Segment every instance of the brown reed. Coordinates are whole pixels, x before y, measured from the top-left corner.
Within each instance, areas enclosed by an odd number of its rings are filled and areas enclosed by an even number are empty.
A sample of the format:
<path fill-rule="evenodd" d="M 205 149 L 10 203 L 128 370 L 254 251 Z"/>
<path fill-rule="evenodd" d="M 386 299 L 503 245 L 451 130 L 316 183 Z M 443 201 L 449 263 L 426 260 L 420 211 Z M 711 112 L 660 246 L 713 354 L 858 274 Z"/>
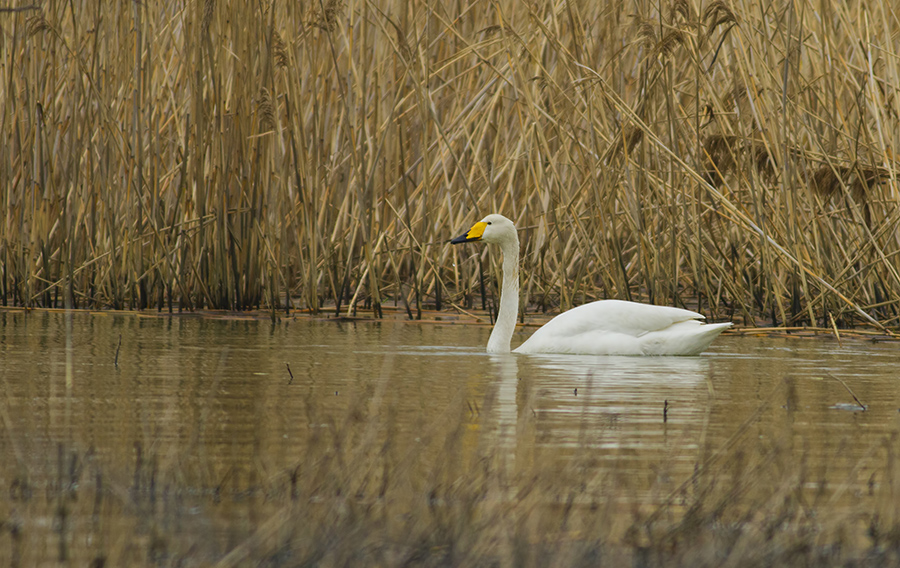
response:
<path fill-rule="evenodd" d="M 688 306 L 745 323 L 870 325 L 897 327 L 900 280 L 896 165 L 893 156 L 900 114 L 897 14 L 885 2 L 822 2 L 816 18 L 807 6 L 780 0 L 761 12 L 756 2 L 567 3 L 564 8 L 511 1 L 446 5 L 419 0 L 370 3 L 359 0 L 253 4 L 211 0 L 192 4 L 148 2 L 110 8 L 87 2 L 53 3 L 1 12 L 0 198 L 5 206 L 0 232 L 0 299 L 4 304 L 77 307 L 287 309 L 346 313 L 369 308 L 377 318 L 383 303 L 408 305 L 410 314 L 475 293 L 487 252 L 451 250 L 445 241 L 488 212 L 503 212 L 524 229 L 522 270 L 527 310 L 551 310 L 606 296 Z"/>

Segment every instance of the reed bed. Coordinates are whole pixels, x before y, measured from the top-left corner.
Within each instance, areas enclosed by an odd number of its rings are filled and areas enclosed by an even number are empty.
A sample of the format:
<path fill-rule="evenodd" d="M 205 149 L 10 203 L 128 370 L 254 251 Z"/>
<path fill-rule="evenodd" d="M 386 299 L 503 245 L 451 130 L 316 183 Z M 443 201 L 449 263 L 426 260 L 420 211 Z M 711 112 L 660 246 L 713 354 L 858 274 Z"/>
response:
<path fill-rule="evenodd" d="M 746 324 L 898 327 L 900 288 L 897 166 L 893 151 L 900 135 L 900 17 L 891 3 L 878 1 L 699 2 L 688 0 L 548 3 L 327 0 L 308 2 L 136 2 L 111 5 L 77 1 L 11 5 L 0 12 L 0 197 L 5 205 L 0 232 L 0 299 L 3 305 L 178 309 L 224 308 L 349 313 L 395 303 L 417 318 L 425 308 L 492 306 L 499 269 L 490 251 L 452 248 L 445 243 L 488 211 L 504 212 L 522 228 L 524 310 L 554 311 L 603 296 L 689 306 Z"/>

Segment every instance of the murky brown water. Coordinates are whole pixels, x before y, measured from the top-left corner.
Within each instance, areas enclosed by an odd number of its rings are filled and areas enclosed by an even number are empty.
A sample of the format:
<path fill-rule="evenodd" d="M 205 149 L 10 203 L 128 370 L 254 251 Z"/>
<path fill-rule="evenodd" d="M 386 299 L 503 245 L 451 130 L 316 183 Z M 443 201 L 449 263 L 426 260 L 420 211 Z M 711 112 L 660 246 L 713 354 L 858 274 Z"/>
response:
<path fill-rule="evenodd" d="M 212 560 L 245 542 L 295 487 L 297 474 L 322 439 L 388 448 L 400 457 L 462 464 L 461 476 L 490 454 L 516 480 L 516 473 L 570 468 L 615 472 L 622 490 L 606 498 L 653 505 L 679 489 L 699 467 L 740 446 L 749 453 L 778 445 L 812 472 L 809 491 L 826 490 L 835 507 L 881 484 L 878 453 L 900 426 L 899 345 L 856 340 L 756 338 L 724 335 L 700 358 L 650 358 L 551 356 L 489 356 L 483 352 L 489 329 L 456 325 L 318 321 L 302 318 L 277 321 L 74 313 L 69 336 L 63 313 L 0 311 L 0 425 L 0 518 L 6 528 L 0 538 L 0 564 L 39 563 L 65 558 L 88 562 L 98 557 L 128 558 L 131 548 L 152 564 L 154 549 L 168 562 L 175 535 L 188 535 L 198 543 L 191 555 Z M 428 441 L 459 427 L 458 443 L 437 447 Z M 433 471 L 409 466 L 403 475 L 415 492 L 417 471 Z M 849 388 L 869 409 L 857 412 Z M 368 467 L 358 462 L 338 464 L 335 469 Z M 754 491 L 773 490 L 763 481 Z M 319 452 L 316 463 L 335 453 Z"/>

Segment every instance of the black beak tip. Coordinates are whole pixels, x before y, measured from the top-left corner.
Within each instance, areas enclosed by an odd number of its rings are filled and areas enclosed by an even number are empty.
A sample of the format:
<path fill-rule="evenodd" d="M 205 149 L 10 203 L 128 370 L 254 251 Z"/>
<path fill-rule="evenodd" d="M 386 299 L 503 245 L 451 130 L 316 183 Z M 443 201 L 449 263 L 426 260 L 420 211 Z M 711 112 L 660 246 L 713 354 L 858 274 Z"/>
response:
<path fill-rule="evenodd" d="M 450 241 L 451 244 L 459 244 L 467 242 L 467 235 L 463 234 L 451 240 Z"/>

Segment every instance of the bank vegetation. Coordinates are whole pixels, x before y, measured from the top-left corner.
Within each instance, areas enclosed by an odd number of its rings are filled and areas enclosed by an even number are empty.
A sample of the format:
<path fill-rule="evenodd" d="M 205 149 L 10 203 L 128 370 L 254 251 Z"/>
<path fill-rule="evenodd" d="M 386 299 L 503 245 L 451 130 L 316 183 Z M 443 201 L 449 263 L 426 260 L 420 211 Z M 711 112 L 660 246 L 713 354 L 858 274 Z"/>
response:
<path fill-rule="evenodd" d="M 0 201 L 0 300 L 4 305 L 179 310 L 211 308 L 351 313 L 397 304 L 415 319 L 427 308 L 492 307 L 499 273 L 497 253 L 471 247 L 451 248 L 446 241 L 489 212 L 502 212 L 522 227 L 524 310 L 551 312 L 605 296 L 684 306 L 749 325 L 897 327 L 900 280 L 896 146 L 900 130 L 900 16 L 889 2 L 784 1 L 488 2 L 321 0 L 306 2 L 159 2 L 101 3 L 77 1 L 6 7 L 0 14 Z"/>

